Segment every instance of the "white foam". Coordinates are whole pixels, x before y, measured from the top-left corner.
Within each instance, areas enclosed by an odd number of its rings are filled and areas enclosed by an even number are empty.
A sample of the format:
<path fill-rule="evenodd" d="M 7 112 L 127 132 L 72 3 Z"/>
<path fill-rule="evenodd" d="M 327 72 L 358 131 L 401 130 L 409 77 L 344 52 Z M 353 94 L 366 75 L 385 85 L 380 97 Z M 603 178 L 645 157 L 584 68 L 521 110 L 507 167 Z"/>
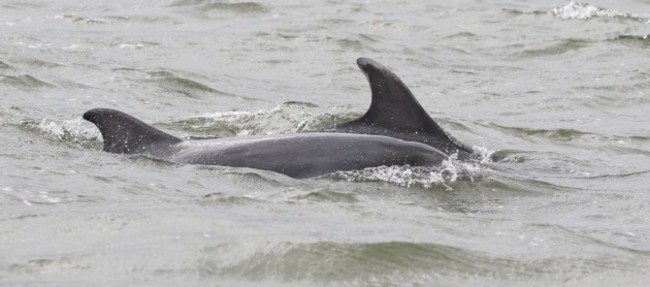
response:
<path fill-rule="evenodd" d="M 630 17 L 630 14 L 625 13 L 611 9 L 606 9 L 597 7 L 584 2 L 576 1 L 572 1 L 564 6 L 553 9 L 553 14 L 557 17 L 561 19 L 574 19 L 585 20 L 590 19 L 596 17 L 606 17 L 610 18 L 623 17 Z"/>
<path fill-rule="evenodd" d="M 362 182 L 367 181 L 379 181 L 386 182 L 406 187 L 419 186 L 426 188 L 430 188 L 434 186 L 443 186 L 449 191 L 453 190 L 449 184 L 462 179 L 468 179 L 472 181 L 490 174 L 490 170 L 480 165 L 480 163 L 475 161 L 466 162 L 458 160 L 456 153 L 436 167 L 413 167 L 408 165 L 402 166 L 388 166 L 372 167 L 361 170 L 349 171 L 342 171 L 334 173 L 330 176 L 339 179 Z"/>
<path fill-rule="evenodd" d="M 127 43 L 122 43 L 124 44 L 119 44 L 118 47 L 120 49 L 137 50 L 144 48 L 144 44 L 140 43 L 133 44 Z"/>
<path fill-rule="evenodd" d="M 70 137 L 73 138 L 81 138 L 85 140 L 101 139 L 101 134 L 97 128 L 79 118 L 73 118 L 75 119 L 66 120 L 61 123 L 44 119 L 38 124 L 37 128 L 44 132 L 46 134 L 54 137 L 60 140 L 63 140 Z"/>
<path fill-rule="evenodd" d="M 42 120 L 40 124 L 38 126 L 39 129 L 43 131 L 47 134 L 55 137 L 59 139 L 61 139 L 64 137 L 65 133 L 64 129 L 63 129 L 62 125 L 56 123 L 52 121 Z"/>
<path fill-rule="evenodd" d="M 473 146 L 472 149 L 472 158 L 478 161 L 483 164 L 490 163 L 492 162 L 492 155 L 496 152 L 493 150 L 491 150 L 484 146 Z"/>
<path fill-rule="evenodd" d="M 208 114 L 204 115 L 204 117 L 220 121 L 230 122 L 228 123 L 240 122 L 245 119 L 258 117 L 276 113 L 280 112 L 282 109 L 278 106 L 270 110 L 259 110 L 254 112 L 246 111 L 238 111 L 220 112 Z"/>

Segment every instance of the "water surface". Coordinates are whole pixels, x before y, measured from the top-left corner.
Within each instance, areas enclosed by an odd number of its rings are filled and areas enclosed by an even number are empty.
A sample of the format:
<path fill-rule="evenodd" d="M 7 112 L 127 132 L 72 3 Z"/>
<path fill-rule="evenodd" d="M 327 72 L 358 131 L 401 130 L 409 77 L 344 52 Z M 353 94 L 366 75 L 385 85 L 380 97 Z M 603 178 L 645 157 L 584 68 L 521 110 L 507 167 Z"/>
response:
<path fill-rule="evenodd" d="M 646 286 L 650 283 L 650 71 L 650 5 L 645 1 L 542 2 L 535 4 L 522 1 L 456 1 L 449 3 L 394 1 L 281 1 L 249 2 L 196 0 L 96 2 L 70 0 L 62 1 L 3 1 L 0 5 L 0 211 L 0 279 L 2 285 L 52 286 L 123 285 L 313 286 Z M 428 112 L 454 137 L 485 155 L 493 153 L 502 160 L 465 163 L 451 160 L 440 168 L 383 167 L 300 180 L 269 172 L 248 169 L 170 164 L 143 157 L 128 157 L 101 152 L 101 137 L 95 127 L 81 119 L 82 112 L 97 107 L 120 109 L 178 136 L 229 136 L 312 131 L 361 116 L 370 102 L 369 89 L 354 61 L 363 55 L 390 66 L 412 90 Z"/>

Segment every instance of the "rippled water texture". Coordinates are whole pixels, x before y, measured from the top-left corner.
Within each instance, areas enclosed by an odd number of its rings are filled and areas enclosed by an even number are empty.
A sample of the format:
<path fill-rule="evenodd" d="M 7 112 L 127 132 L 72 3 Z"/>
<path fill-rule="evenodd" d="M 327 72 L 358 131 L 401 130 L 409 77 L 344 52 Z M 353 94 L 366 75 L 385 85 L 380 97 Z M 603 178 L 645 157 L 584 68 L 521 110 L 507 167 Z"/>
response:
<path fill-rule="evenodd" d="M 547 2 L 543 1 L 315 1 L 280 1 L 246 2 L 198 0 L 159 1 L 8 1 L 0 3 L 0 285 L 41 286 L 191 285 L 230 286 L 650 286 L 650 44 L 650 4 L 646 1 Z M 353 61 L 363 55 L 390 66 L 409 86 L 428 112 L 457 140 L 474 147 L 482 161 L 463 163 L 452 158 L 437 168 L 381 167 L 302 180 L 259 170 L 172 164 L 145 157 L 128 157 L 101 152 L 101 138 L 96 128 L 80 118 L 90 108 L 105 107 L 123 110 L 173 134 L 185 137 L 234 136 L 317 130 L 362 115 L 369 103 L 369 88 Z"/>

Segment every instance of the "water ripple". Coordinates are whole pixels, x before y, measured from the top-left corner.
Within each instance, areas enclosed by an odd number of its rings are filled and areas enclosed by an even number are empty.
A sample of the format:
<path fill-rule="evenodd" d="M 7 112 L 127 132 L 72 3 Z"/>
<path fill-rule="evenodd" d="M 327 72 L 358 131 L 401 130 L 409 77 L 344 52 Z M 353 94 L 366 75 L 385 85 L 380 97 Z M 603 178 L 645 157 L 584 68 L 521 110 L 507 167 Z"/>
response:
<path fill-rule="evenodd" d="M 640 35 L 635 35 L 623 34 L 609 40 L 616 43 L 620 43 L 626 45 L 634 47 L 642 48 L 646 48 L 650 47 L 650 34 L 643 35 L 639 36 Z"/>
<path fill-rule="evenodd" d="M 185 6 L 189 6 L 193 7 L 197 10 L 205 12 L 214 10 L 215 11 L 221 11 L 232 12 L 240 14 L 261 13 L 265 13 L 270 9 L 265 6 L 256 2 L 245 2 L 225 3 L 221 1 L 207 0 L 178 0 L 173 2 L 170 6 L 174 7 Z"/>
<path fill-rule="evenodd" d="M 44 81 L 39 79 L 34 76 L 27 74 L 23 75 L 13 76 L 1 76 L 0 83 L 14 89 L 27 90 L 56 87 L 55 85 Z"/>
<path fill-rule="evenodd" d="M 524 58 L 535 57 L 550 56 L 554 56 L 576 51 L 588 46 L 592 41 L 585 40 L 579 39 L 566 39 L 557 43 L 543 48 L 537 49 L 529 49 L 519 53 L 518 56 Z"/>

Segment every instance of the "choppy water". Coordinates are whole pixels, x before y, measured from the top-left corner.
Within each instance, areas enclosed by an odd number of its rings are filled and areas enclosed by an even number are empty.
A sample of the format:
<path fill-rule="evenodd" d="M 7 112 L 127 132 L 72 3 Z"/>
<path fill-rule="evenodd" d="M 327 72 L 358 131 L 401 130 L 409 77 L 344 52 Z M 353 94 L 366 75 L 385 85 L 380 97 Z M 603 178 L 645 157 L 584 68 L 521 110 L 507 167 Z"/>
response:
<path fill-rule="evenodd" d="M 278 1 L 250 2 L 195 0 L 161 1 L 10 1 L 0 1 L 0 285 L 46 286 L 131 285 L 284 286 L 649 286 L 650 270 L 650 4 L 646 1 L 538 2 L 515 1 L 454 1 L 446 4 L 429 1 Z M 502 161 L 478 163 L 449 162 L 439 169 L 390 167 L 334 174 L 320 178 L 301 180 L 258 170 L 169 164 L 139 157 L 125 157 L 101 152 L 99 132 L 80 115 L 94 106 L 121 109 L 172 133 L 185 136 L 265 134 L 313 130 L 360 116 L 370 103 L 366 81 L 353 62 L 362 55 L 391 66 L 411 88 L 426 109 L 457 139 L 487 154 L 494 152 Z"/>

